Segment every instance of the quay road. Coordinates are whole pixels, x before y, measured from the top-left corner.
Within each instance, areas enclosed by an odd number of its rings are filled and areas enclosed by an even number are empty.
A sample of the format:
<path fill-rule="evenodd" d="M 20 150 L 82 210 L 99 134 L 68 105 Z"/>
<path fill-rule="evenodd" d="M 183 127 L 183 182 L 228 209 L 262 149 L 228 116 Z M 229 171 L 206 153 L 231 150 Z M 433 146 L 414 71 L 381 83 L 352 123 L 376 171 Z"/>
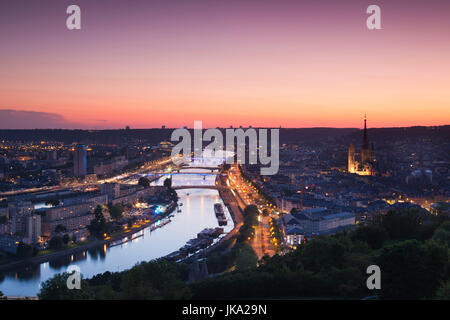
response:
<path fill-rule="evenodd" d="M 261 213 L 266 208 L 266 201 L 248 184 L 244 180 L 241 175 L 237 164 L 234 164 L 230 169 L 228 177 L 228 185 L 233 189 L 234 189 L 238 196 L 235 198 L 238 198 L 244 207 L 251 204 L 256 204 Z M 260 214 L 258 218 L 258 225 L 255 229 L 255 233 L 253 241 L 250 244 L 260 260 L 265 255 L 273 256 L 275 254 L 275 250 L 271 242 L 269 221 L 269 217 L 266 217 Z"/>

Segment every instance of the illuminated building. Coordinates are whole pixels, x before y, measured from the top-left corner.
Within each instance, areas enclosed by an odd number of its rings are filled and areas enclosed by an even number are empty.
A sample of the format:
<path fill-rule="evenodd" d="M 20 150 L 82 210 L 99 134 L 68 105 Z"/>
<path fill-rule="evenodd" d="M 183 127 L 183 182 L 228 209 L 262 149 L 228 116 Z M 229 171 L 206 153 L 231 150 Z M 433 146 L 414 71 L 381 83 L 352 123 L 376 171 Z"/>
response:
<path fill-rule="evenodd" d="M 325 234 L 333 234 L 355 224 L 355 214 L 350 212 L 339 212 L 324 208 L 318 207 L 303 210 L 297 213 L 290 214 L 286 214 L 282 217 L 284 232 L 284 240 L 287 245 L 291 247 L 295 247 L 304 242 L 304 239 Z"/>
<path fill-rule="evenodd" d="M 363 141 L 361 150 L 358 160 L 358 155 L 355 150 L 355 147 L 353 143 L 350 144 L 348 151 L 348 173 L 354 173 L 360 175 L 376 175 L 375 164 L 376 160 L 374 151 L 373 144 L 369 144 L 367 130 L 366 119 L 365 115 L 364 120 Z"/>

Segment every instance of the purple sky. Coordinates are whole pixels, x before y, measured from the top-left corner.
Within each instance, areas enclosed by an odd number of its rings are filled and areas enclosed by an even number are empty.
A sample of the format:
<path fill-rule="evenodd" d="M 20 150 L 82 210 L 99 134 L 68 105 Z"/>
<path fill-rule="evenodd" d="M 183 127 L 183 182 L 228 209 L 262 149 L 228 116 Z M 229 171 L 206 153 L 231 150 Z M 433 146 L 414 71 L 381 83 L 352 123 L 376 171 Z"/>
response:
<path fill-rule="evenodd" d="M 94 128 L 125 127 L 192 126 L 194 120 L 203 120 L 205 126 L 245 125 L 299 127 L 323 126 L 346 127 L 360 126 L 363 115 L 366 111 L 373 126 L 437 125 L 450 123 L 450 1 L 385 0 L 318 0 L 314 1 L 214 0 L 104 0 L 1 0 L 0 5 L 0 104 L 1 128 L 22 121 L 23 126 L 85 127 Z M 68 31 L 65 25 L 66 9 L 69 4 L 78 4 L 82 11 L 82 31 Z M 377 3 L 382 9 L 382 30 L 370 31 L 365 26 L 367 6 Z"/>

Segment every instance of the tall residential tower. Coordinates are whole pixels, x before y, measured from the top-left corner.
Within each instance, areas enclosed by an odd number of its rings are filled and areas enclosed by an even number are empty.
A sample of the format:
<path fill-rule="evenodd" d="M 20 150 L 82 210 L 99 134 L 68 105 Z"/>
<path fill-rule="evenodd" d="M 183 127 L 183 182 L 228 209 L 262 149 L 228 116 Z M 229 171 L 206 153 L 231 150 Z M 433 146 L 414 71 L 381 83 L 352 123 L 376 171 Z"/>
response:
<path fill-rule="evenodd" d="M 78 145 L 75 147 L 73 159 L 74 161 L 74 176 L 78 177 L 82 177 L 86 175 L 87 171 L 87 154 L 86 147 L 83 145 Z"/>

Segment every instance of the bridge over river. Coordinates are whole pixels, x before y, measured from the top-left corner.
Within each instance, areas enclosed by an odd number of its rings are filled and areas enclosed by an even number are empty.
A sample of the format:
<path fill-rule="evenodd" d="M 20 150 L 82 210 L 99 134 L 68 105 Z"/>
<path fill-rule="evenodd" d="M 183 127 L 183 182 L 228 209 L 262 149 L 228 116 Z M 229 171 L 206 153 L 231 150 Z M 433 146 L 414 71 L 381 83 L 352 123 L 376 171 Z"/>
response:
<path fill-rule="evenodd" d="M 174 170 L 189 169 L 202 169 L 214 171 L 215 170 L 219 170 L 219 167 L 209 166 L 185 166 L 181 167 Z"/>
<path fill-rule="evenodd" d="M 226 186 L 218 185 L 184 185 L 180 186 L 175 186 L 171 187 L 175 190 L 190 189 L 212 189 L 221 191 L 226 190 L 230 190 L 230 188 Z"/>

